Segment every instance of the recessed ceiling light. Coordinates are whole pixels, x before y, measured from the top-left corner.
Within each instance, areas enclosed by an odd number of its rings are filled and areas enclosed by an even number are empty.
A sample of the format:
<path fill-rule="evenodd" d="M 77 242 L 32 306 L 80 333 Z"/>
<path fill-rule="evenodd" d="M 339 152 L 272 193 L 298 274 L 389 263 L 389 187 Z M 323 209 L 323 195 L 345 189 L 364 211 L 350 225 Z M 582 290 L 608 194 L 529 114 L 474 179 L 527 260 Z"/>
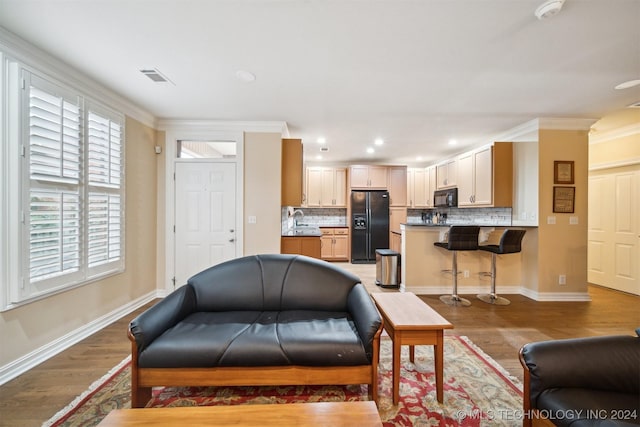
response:
<path fill-rule="evenodd" d="M 631 80 L 621 83 L 616 86 L 615 87 L 616 90 L 619 90 L 631 88 L 640 85 L 640 79 L 635 79 L 637 80 Z"/>
<path fill-rule="evenodd" d="M 377 138 L 374 142 L 374 144 L 380 146 L 384 144 L 384 140 L 380 138 Z"/>
<path fill-rule="evenodd" d="M 448 143 L 448 144 L 454 146 L 452 145 L 457 145 L 457 140 L 455 139 L 450 139 Z"/>
<path fill-rule="evenodd" d="M 324 144 L 326 143 L 326 139 L 324 137 L 320 137 L 317 139 L 317 143 L 320 144 Z"/>
<path fill-rule="evenodd" d="M 421 161 L 423 160 L 422 156 L 417 156 L 416 159 L 416 161 Z"/>
<path fill-rule="evenodd" d="M 322 159 L 322 155 L 316 155 L 315 159 L 317 160 L 321 160 Z"/>
<path fill-rule="evenodd" d="M 237 79 L 238 79 L 245 82 L 252 82 L 256 80 L 256 76 L 252 73 L 248 71 L 244 70 L 238 70 L 235 74 Z"/>
<path fill-rule="evenodd" d="M 375 152 L 375 149 L 371 147 L 368 147 L 366 150 L 367 153 L 370 154 L 371 154 Z"/>

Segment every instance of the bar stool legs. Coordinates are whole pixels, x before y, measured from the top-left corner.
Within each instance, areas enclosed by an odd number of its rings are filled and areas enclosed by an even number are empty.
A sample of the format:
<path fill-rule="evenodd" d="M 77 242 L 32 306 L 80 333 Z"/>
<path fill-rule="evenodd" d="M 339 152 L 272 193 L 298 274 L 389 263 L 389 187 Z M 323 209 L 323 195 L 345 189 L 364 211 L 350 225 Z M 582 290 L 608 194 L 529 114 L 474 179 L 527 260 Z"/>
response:
<path fill-rule="evenodd" d="M 486 303 L 497 305 L 509 305 L 510 301 L 508 299 L 496 295 L 496 266 L 497 254 L 492 252 L 491 269 L 491 274 L 490 272 L 491 280 L 491 289 L 489 294 L 481 294 L 477 295 L 477 298 Z"/>
<path fill-rule="evenodd" d="M 451 295 L 444 295 L 440 296 L 440 300 L 444 303 L 448 305 L 457 306 L 464 306 L 466 307 L 471 305 L 470 301 L 457 295 L 457 277 L 458 273 L 457 268 L 457 251 L 453 251 L 452 272 L 453 290 Z"/>

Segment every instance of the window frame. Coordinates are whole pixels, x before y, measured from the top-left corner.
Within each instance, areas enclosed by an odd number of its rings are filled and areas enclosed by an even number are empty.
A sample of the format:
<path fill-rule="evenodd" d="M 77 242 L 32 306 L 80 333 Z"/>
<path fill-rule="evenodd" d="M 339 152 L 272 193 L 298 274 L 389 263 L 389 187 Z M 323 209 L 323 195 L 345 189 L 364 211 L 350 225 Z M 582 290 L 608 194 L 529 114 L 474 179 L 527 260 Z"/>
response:
<path fill-rule="evenodd" d="M 0 152 L 0 173 L 3 183 L 0 189 L 2 200 L 0 223 L 0 264 L 3 268 L 0 302 L 0 311 L 4 311 L 117 274 L 125 271 L 126 224 L 125 207 L 126 191 L 125 168 L 126 132 L 124 114 L 100 102 L 69 84 L 57 80 L 15 59 L 0 51 L 0 93 L 2 97 L 0 108 L 0 119 L 3 131 L 0 137 L 4 144 Z M 41 185 L 35 185 L 30 174 L 30 104 L 29 95 L 32 79 L 43 85 L 61 90 L 65 97 L 70 96 L 78 100 L 80 116 L 78 171 L 79 223 L 79 265 L 77 273 L 62 274 L 36 281 L 30 280 L 30 192 L 36 188 L 52 188 L 54 193 L 62 188 L 73 188 L 74 185 L 62 179 L 56 186 L 55 179 L 43 179 Z M 117 124 L 119 128 L 119 185 L 103 187 L 88 184 L 88 122 L 90 112 Z M 88 238 L 89 192 L 97 190 L 119 198 L 119 208 L 115 210 L 116 245 L 116 259 L 89 267 L 88 254 L 89 243 Z"/>

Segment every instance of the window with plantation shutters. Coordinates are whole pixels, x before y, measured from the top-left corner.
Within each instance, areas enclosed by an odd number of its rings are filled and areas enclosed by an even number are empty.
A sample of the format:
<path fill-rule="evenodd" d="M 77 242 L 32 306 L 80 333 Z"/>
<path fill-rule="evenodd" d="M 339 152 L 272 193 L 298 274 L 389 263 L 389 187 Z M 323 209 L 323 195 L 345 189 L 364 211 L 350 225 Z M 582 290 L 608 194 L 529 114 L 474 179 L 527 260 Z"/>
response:
<path fill-rule="evenodd" d="M 21 285 L 10 292 L 9 304 L 15 304 L 85 283 L 124 270 L 124 166 L 123 162 L 124 116 L 99 103 L 86 98 L 76 91 L 23 70 L 21 81 L 21 155 L 24 161 L 22 168 L 22 250 Z"/>
<path fill-rule="evenodd" d="M 81 183 L 80 179 L 81 167 L 81 106 L 79 98 L 67 93 L 62 89 L 34 76 L 30 76 L 28 92 L 28 154 L 30 186 L 28 195 L 29 227 L 29 276 L 31 283 L 79 272 L 81 263 Z"/>

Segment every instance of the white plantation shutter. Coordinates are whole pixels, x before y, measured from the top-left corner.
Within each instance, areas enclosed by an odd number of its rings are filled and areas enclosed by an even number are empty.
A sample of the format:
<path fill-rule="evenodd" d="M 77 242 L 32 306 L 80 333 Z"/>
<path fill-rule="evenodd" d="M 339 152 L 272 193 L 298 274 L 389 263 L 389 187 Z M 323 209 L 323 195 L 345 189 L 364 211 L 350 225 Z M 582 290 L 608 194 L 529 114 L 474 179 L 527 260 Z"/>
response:
<path fill-rule="evenodd" d="M 81 205 L 80 169 L 81 159 L 80 153 L 81 129 L 81 103 L 78 97 L 36 76 L 29 76 L 28 116 L 29 201 L 28 232 L 29 260 L 28 276 L 32 283 L 49 279 L 52 285 L 59 285 L 62 281 L 53 279 L 65 275 L 72 275 L 73 281 L 78 280 L 76 273 L 80 270 L 81 254 L 81 223 L 80 219 Z"/>
<path fill-rule="evenodd" d="M 90 104 L 88 108 L 87 119 L 87 179 L 88 183 L 87 212 L 87 223 L 88 267 L 92 269 L 107 264 L 120 262 L 123 254 L 123 241 L 122 236 L 123 220 L 123 209 L 121 185 L 123 171 L 122 156 L 122 119 L 118 115 Z"/>
<path fill-rule="evenodd" d="M 28 185 L 23 191 L 24 241 L 23 284 L 18 291 L 13 293 L 11 303 L 15 303 L 81 284 L 106 275 L 124 271 L 124 171 L 123 156 L 124 116 L 92 101 L 87 101 L 76 92 L 25 71 L 23 75 L 23 108 L 24 162 L 23 175 Z"/>

